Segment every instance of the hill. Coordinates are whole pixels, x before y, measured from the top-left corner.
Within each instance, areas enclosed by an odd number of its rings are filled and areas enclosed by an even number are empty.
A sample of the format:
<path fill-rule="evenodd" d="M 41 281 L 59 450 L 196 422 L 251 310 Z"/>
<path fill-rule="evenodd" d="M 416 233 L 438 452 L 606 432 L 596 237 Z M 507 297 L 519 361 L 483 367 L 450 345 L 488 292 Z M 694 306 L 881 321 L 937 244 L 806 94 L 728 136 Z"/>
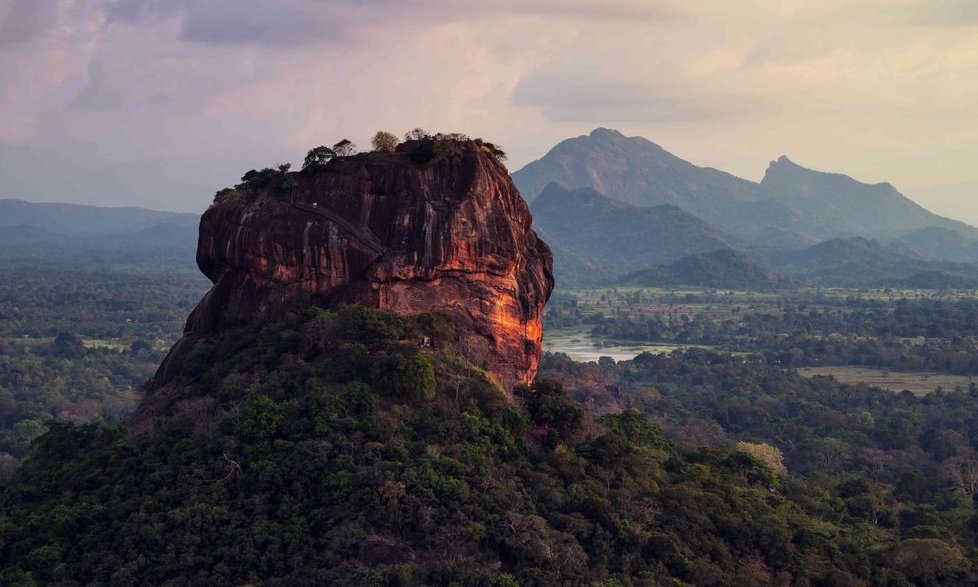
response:
<path fill-rule="evenodd" d="M 188 319 L 186 335 L 172 348 L 136 414 L 149 420 L 174 390 L 167 388 L 174 372 L 228 327 L 289 312 L 296 299 L 308 299 L 327 308 L 353 303 L 404 314 L 439 310 L 455 321 L 460 344 L 473 362 L 483 364 L 506 387 L 531 381 L 539 360 L 542 334 L 541 313 L 553 288 L 551 249 L 532 231 L 530 213 L 490 143 L 454 135 L 433 135 L 407 141 L 389 150 L 332 157 L 322 162 L 309 161 L 300 172 L 290 172 L 288 166 L 248 171 L 237 186 L 220 191 L 201 218 L 196 259 L 201 271 L 215 284 Z"/>
<path fill-rule="evenodd" d="M 893 241 L 890 245 L 898 247 L 904 247 L 914 255 L 923 258 L 947 260 L 970 263 L 978 262 L 978 240 L 952 228 L 940 227 L 927 227 L 906 234 Z"/>
<path fill-rule="evenodd" d="M 163 272 L 176 271 L 184 275 L 197 273 L 193 258 L 197 237 L 198 215 L 163 212 L 134 208 L 106 208 L 68 204 L 33 203 L 16 200 L 0 200 L 0 267 L 13 268 L 45 267 L 105 271 L 130 270 Z"/>
<path fill-rule="evenodd" d="M 141 231 L 156 225 L 166 223 L 186 227 L 196 227 L 199 220 L 198 214 L 165 212 L 133 207 L 103 207 L 58 203 L 36 203 L 13 199 L 1 199 L 0 204 L 0 228 L 24 225 L 32 226 L 53 233 L 65 235 L 84 235 L 129 233 Z"/>
<path fill-rule="evenodd" d="M 734 245 L 736 241 L 719 230 L 675 206 L 666 205 L 643 208 L 623 203 L 604 196 L 589 188 L 570 190 L 551 182 L 531 205 L 535 227 L 553 247 L 555 258 L 555 270 L 558 281 L 564 285 L 589 280 L 611 279 L 640 269 L 671 262 L 690 254 L 726 249 Z"/>
<path fill-rule="evenodd" d="M 978 265 L 929 260 L 907 256 L 904 252 L 882 245 L 878 241 L 861 238 L 846 239 L 832 239 L 798 251 L 754 253 L 765 266 L 772 267 L 790 277 L 812 283 L 826 285 L 860 287 L 867 286 L 892 286 L 907 285 L 913 277 L 915 283 L 931 282 L 942 288 L 952 282 L 960 284 L 978 283 Z"/>
<path fill-rule="evenodd" d="M 657 266 L 621 277 L 619 283 L 649 287 L 678 286 L 682 285 L 725 289 L 752 290 L 769 290 L 788 285 L 788 281 L 772 271 L 763 268 L 755 263 L 744 253 L 728 249 L 686 256 L 668 265 Z"/>

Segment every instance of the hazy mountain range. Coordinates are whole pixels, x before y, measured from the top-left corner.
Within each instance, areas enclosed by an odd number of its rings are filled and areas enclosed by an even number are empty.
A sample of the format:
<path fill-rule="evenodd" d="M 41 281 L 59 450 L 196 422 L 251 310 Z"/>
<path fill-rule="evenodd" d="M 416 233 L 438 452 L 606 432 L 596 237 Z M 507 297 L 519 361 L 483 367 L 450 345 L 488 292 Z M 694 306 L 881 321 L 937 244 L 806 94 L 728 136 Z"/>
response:
<path fill-rule="evenodd" d="M 199 214 L 173 213 L 130 207 L 113 208 L 57 203 L 35 203 L 11 199 L 0 200 L 0 260 L 5 264 L 42 264 L 84 269 L 138 265 L 144 269 L 148 266 L 158 266 L 161 271 L 179 270 L 196 272 L 195 255 Z"/>
<path fill-rule="evenodd" d="M 713 168 L 699 167 L 672 154 L 643 137 L 627 137 L 615 130 L 599 128 L 586 135 L 562 141 L 540 159 L 511 174 L 532 210 L 535 228 L 553 249 L 558 287 L 620 282 L 622 277 L 648 285 L 706 285 L 714 287 L 770 287 L 792 282 L 828 285 L 901 285 L 917 287 L 978 287 L 978 228 L 929 212 L 886 183 L 866 184 L 844 175 L 813 171 L 782 157 L 772 162 L 761 182 L 752 182 Z M 192 270 L 199 216 L 134 208 L 106 208 L 68 204 L 35 203 L 0 199 L 0 258 L 69 263 L 98 261 L 166 264 Z"/>
<path fill-rule="evenodd" d="M 771 163 L 761 183 L 752 182 L 715 169 L 699 167 L 681 159 L 642 137 L 627 137 L 614 130 L 599 128 L 587 135 L 562 141 L 542 158 L 511 174 L 533 211 L 535 226 L 555 249 L 555 272 L 564 285 L 591 284 L 607 280 L 610 273 L 626 274 L 655 268 L 644 275 L 674 282 L 677 271 L 664 267 L 685 257 L 725 249 L 743 252 L 752 262 L 802 281 L 826 284 L 887 285 L 919 278 L 923 273 L 936 283 L 978 284 L 978 228 L 929 212 L 886 183 L 866 184 L 844 175 L 809 170 L 782 156 Z M 744 264 L 739 278 L 730 274 L 727 287 L 737 287 L 753 269 Z"/>

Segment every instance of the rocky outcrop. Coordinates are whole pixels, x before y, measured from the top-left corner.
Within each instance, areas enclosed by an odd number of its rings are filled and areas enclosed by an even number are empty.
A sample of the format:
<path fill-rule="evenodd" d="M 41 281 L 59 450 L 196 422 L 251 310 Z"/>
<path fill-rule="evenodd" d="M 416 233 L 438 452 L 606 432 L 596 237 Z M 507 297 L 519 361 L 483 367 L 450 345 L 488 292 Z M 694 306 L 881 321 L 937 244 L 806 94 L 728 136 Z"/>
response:
<path fill-rule="evenodd" d="M 473 141 L 452 141 L 450 154 L 431 152 L 427 161 L 418 162 L 418 152 L 432 147 L 413 140 L 391 153 L 377 152 L 335 159 L 325 166 L 282 175 L 271 188 L 251 194 L 231 194 L 209 208 L 201 219 L 197 258 L 200 269 L 214 284 L 188 319 L 186 332 L 162 364 L 152 385 L 157 388 L 169 382 L 196 341 L 242 322 L 281 313 L 301 297 L 326 308 L 352 302 L 407 315 L 439 309 L 453 317 L 458 338 L 454 345 L 476 363 L 488 363 L 490 372 L 505 386 L 528 381 L 535 375 L 541 351 L 542 310 L 553 288 L 551 251 L 532 229 L 529 210 L 502 165 L 488 149 Z"/>

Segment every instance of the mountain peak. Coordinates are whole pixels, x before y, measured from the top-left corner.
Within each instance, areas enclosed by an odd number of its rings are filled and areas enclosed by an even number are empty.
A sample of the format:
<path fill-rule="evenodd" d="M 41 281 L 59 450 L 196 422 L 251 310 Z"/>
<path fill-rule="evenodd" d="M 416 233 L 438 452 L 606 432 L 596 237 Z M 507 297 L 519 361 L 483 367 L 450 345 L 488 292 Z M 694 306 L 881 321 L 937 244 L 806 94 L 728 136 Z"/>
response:
<path fill-rule="evenodd" d="M 770 162 L 768 172 L 781 170 L 785 171 L 792 170 L 805 170 L 805 168 L 791 160 L 787 155 L 782 155 L 775 160 Z"/>
<path fill-rule="evenodd" d="M 624 134 L 617 130 L 603 127 L 599 127 L 592 130 L 588 135 L 593 138 L 608 139 L 619 139 L 626 138 Z"/>

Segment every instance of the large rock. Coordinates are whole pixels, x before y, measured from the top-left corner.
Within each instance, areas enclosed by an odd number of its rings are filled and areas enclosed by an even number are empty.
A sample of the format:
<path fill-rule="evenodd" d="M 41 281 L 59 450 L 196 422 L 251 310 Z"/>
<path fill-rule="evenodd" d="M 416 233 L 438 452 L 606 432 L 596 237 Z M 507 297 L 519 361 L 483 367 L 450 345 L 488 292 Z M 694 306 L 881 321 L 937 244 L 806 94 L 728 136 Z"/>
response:
<path fill-rule="evenodd" d="M 371 153 L 338 159 L 323 167 L 289 174 L 292 186 L 230 196 L 211 206 L 201 218 L 197 263 L 214 285 L 188 319 L 186 332 L 161 366 L 151 387 L 159 388 L 170 382 L 195 342 L 239 323 L 283 312 L 301 297 L 327 307 L 353 302 L 406 315 L 440 309 L 453 317 L 458 335 L 456 346 L 477 364 L 484 361 L 503 386 L 530 381 L 535 374 L 541 350 L 543 308 L 553 288 L 551 251 L 531 228 L 531 214 L 502 164 L 486 149 L 471 141 L 452 141 L 450 155 L 443 153 L 424 163 L 415 161 L 425 145 L 409 141 L 393 153 Z M 152 402 L 152 388 L 144 402 Z"/>

